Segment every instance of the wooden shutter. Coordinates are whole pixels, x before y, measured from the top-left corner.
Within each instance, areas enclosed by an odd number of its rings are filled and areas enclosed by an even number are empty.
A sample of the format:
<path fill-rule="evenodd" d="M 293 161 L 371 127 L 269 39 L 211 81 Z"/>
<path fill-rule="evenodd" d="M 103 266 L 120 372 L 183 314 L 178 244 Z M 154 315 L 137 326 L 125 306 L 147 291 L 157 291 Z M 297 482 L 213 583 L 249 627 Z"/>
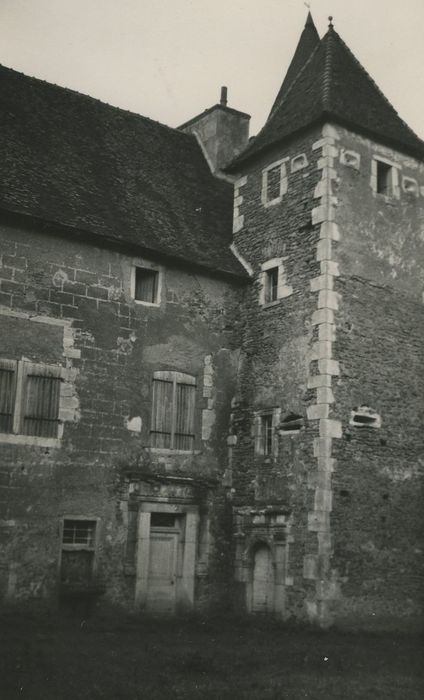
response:
<path fill-rule="evenodd" d="M 175 449 L 190 450 L 194 448 L 194 420 L 195 394 L 196 388 L 194 384 L 176 383 L 176 405 L 175 428 Z"/>
<path fill-rule="evenodd" d="M 154 378 L 153 383 L 152 420 L 151 435 L 153 447 L 171 448 L 173 404 L 173 382 L 166 380 Z"/>
<path fill-rule="evenodd" d="M 60 380 L 58 368 L 46 368 L 34 370 L 32 365 L 25 363 L 24 393 L 23 397 L 22 434 L 46 437 L 57 437 L 61 378 Z"/>
<path fill-rule="evenodd" d="M 0 363 L 0 433 L 11 433 L 13 430 L 13 418 L 15 401 L 16 383 L 16 361 L 1 360 Z"/>

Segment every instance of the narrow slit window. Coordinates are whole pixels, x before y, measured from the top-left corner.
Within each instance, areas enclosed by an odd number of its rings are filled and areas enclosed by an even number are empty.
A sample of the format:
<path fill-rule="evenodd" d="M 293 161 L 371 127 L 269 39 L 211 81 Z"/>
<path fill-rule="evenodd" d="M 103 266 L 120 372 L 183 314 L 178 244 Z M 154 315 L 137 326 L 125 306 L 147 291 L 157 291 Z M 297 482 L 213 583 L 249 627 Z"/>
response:
<path fill-rule="evenodd" d="M 377 428 L 381 427 L 381 416 L 375 411 L 367 406 L 361 406 L 357 408 L 354 408 L 351 412 L 350 425 L 355 426 L 359 428 Z"/>
<path fill-rule="evenodd" d="M 275 439 L 276 409 L 273 410 L 256 413 L 254 423 L 255 452 L 257 455 L 268 456 L 276 456 L 277 446 Z"/>
<path fill-rule="evenodd" d="M 298 432 L 302 429 L 303 425 L 303 419 L 301 415 L 293 413 L 290 413 L 283 419 L 279 427 L 281 433 L 294 433 Z"/>
<path fill-rule="evenodd" d="M 134 298 L 138 301 L 155 304 L 158 303 L 159 275 L 159 271 L 147 268 L 137 267 L 135 269 L 135 285 Z"/>
<path fill-rule="evenodd" d="M 278 267 L 275 267 L 265 271 L 265 303 L 270 303 L 278 299 L 278 287 L 279 271 Z"/>
<path fill-rule="evenodd" d="M 163 371 L 154 372 L 153 385 L 151 435 L 152 447 L 188 451 L 194 449 L 195 433 L 194 434 L 195 413 L 196 381 L 194 377 L 177 372 Z"/>
<path fill-rule="evenodd" d="M 272 414 L 266 414 L 261 417 L 261 435 L 263 454 L 266 455 L 271 455 L 273 451 L 273 439 L 274 435 L 273 426 L 273 418 Z"/>
<path fill-rule="evenodd" d="M 279 165 L 268 170 L 267 174 L 266 197 L 268 202 L 276 199 L 280 197 L 281 173 L 281 166 Z"/>

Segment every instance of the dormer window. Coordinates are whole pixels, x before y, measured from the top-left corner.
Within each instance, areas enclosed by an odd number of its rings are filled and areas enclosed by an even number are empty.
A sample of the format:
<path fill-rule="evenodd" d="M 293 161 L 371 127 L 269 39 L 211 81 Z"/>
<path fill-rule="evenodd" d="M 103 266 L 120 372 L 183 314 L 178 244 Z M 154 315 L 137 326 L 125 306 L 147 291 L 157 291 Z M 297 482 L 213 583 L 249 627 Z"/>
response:
<path fill-rule="evenodd" d="M 265 207 L 277 204 L 281 201 L 283 196 L 287 191 L 287 177 L 286 166 L 285 164 L 288 159 L 286 158 L 269 165 L 262 173 L 262 202 Z"/>

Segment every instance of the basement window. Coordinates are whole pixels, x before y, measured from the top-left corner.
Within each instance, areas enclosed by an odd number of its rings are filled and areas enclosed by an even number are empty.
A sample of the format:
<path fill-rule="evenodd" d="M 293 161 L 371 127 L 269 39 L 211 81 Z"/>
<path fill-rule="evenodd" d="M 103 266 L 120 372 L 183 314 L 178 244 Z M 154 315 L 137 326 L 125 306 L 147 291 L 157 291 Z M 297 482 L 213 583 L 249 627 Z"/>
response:
<path fill-rule="evenodd" d="M 78 518 L 64 519 L 63 524 L 62 540 L 61 563 L 61 580 L 62 584 L 82 587 L 90 585 L 92 582 L 95 566 L 95 559 L 97 528 L 97 521 Z"/>
<path fill-rule="evenodd" d="M 160 301 L 159 293 L 160 291 L 160 274 L 158 270 L 145 267 L 140 267 L 136 266 L 134 269 L 133 290 L 133 297 L 136 302 L 145 304 L 158 305 Z"/>
<path fill-rule="evenodd" d="M 300 432 L 303 426 L 303 418 L 301 415 L 294 413 L 289 413 L 281 422 L 279 426 L 279 430 L 280 434 L 292 434 Z"/>
<path fill-rule="evenodd" d="M 361 428 L 377 428 L 381 427 L 381 418 L 379 414 L 371 408 L 364 406 L 359 406 L 361 407 L 355 408 L 351 411 L 350 424 L 351 425 Z"/>
<path fill-rule="evenodd" d="M 25 361 L 6 360 L 2 359 L 0 363 L 0 433 L 4 434 L 50 438 L 57 438 L 59 426 L 59 410 L 62 367 L 58 366 L 48 366 Z"/>

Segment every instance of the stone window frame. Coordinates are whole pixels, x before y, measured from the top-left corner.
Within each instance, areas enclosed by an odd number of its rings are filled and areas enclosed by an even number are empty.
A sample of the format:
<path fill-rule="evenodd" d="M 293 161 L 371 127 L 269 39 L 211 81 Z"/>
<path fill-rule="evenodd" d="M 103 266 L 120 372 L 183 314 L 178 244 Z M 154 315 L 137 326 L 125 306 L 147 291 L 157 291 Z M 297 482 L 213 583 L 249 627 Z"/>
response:
<path fill-rule="evenodd" d="M 271 457 L 276 458 L 278 455 L 278 426 L 280 421 L 281 411 L 281 407 L 273 407 L 269 408 L 265 408 L 254 412 L 253 425 L 254 447 L 254 452 L 256 456 Z M 264 441 L 265 436 L 263 430 L 264 419 L 270 416 L 272 420 L 271 430 L 272 429 L 272 445 L 270 453 L 267 450 Z"/>
<path fill-rule="evenodd" d="M 342 149 L 340 155 L 340 163 L 348 167 L 358 170 L 360 169 L 360 165 L 361 159 L 360 154 L 354 151 L 350 150 Z"/>
<path fill-rule="evenodd" d="M 286 164 L 289 159 L 290 158 L 286 157 L 275 161 L 262 170 L 262 182 L 261 199 L 262 203 L 265 208 L 279 204 L 282 200 L 288 189 L 288 181 Z M 270 200 L 268 198 L 268 175 L 270 171 L 280 167 L 280 184 L 279 195 Z"/>
<path fill-rule="evenodd" d="M 370 183 L 374 196 L 384 197 L 386 201 L 390 201 L 394 199 L 400 199 L 400 188 L 399 183 L 401 166 L 393 161 L 383 156 L 374 154 L 372 157 L 371 166 L 371 172 Z M 390 188 L 390 193 L 378 192 L 377 188 L 378 186 L 378 162 L 390 167 L 390 175 L 391 179 Z"/>
<path fill-rule="evenodd" d="M 402 191 L 407 194 L 411 194 L 418 198 L 419 195 L 419 187 L 418 183 L 416 179 L 408 176 L 402 176 L 401 180 L 402 184 Z"/>
<path fill-rule="evenodd" d="M 288 296 L 293 292 L 292 288 L 287 285 L 286 274 L 283 262 L 285 258 L 273 258 L 261 264 L 261 269 L 259 275 L 260 288 L 259 303 L 264 309 L 279 303 L 284 298 Z M 277 298 L 267 302 L 267 292 L 270 274 L 273 269 L 278 269 L 277 290 Z"/>
<path fill-rule="evenodd" d="M 95 579 L 98 567 L 98 557 L 100 537 L 101 517 L 83 515 L 65 514 L 60 518 L 60 548 L 58 565 L 59 577 L 59 581 L 64 585 L 61 580 L 62 568 L 62 559 L 64 551 L 88 551 L 93 552 L 93 558 L 91 568 L 91 582 Z M 93 542 L 89 544 L 79 543 L 81 544 L 74 544 L 64 543 L 65 521 L 82 521 L 91 522 L 95 524 Z"/>
<path fill-rule="evenodd" d="M 297 172 L 302 169 L 306 168 L 308 165 L 308 161 L 307 157 L 305 153 L 301 153 L 296 156 L 293 157 L 290 162 L 290 172 L 293 173 Z"/>
<path fill-rule="evenodd" d="M 139 259 L 134 259 L 132 263 L 130 282 L 130 295 L 133 302 L 138 305 L 154 308 L 160 308 L 162 301 L 162 293 L 164 278 L 164 271 L 163 266 Z M 137 269 L 144 269 L 149 271 L 156 272 L 158 276 L 157 281 L 157 287 L 156 302 L 150 302 L 135 298 L 136 288 L 136 273 Z"/>
<path fill-rule="evenodd" d="M 71 370 L 60 365 L 54 365 L 30 361 L 25 356 L 18 360 L 0 359 L 0 368 L 9 368 L 13 363 L 16 374 L 14 388 L 13 425 L 12 432 L 0 433 L 0 443 L 46 447 L 60 447 L 64 429 L 64 424 L 69 418 L 68 402 L 69 386 L 73 387 L 71 374 Z M 25 396 L 24 380 L 29 371 L 34 372 L 36 376 L 50 376 L 61 379 L 59 394 L 59 404 L 57 418 L 57 436 L 53 437 L 29 435 L 20 432 L 22 420 L 22 409 Z"/>
<path fill-rule="evenodd" d="M 194 387 L 193 418 L 193 447 L 189 449 L 182 449 L 174 446 L 166 447 L 150 445 L 150 451 L 154 453 L 177 454 L 193 454 L 197 453 L 196 446 L 198 443 L 198 434 L 196 430 L 198 426 L 198 391 L 199 387 L 196 375 L 191 374 L 177 370 L 155 370 L 152 375 L 152 389 L 151 412 L 151 418 L 149 432 L 149 438 L 152 434 L 154 421 L 154 404 L 153 383 L 155 379 L 165 381 L 172 382 L 173 386 L 173 406 L 171 418 L 171 443 L 175 436 L 175 430 L 177 418 L 176 395 L 176 388 L 177 384 L 186 384 Z"/>

